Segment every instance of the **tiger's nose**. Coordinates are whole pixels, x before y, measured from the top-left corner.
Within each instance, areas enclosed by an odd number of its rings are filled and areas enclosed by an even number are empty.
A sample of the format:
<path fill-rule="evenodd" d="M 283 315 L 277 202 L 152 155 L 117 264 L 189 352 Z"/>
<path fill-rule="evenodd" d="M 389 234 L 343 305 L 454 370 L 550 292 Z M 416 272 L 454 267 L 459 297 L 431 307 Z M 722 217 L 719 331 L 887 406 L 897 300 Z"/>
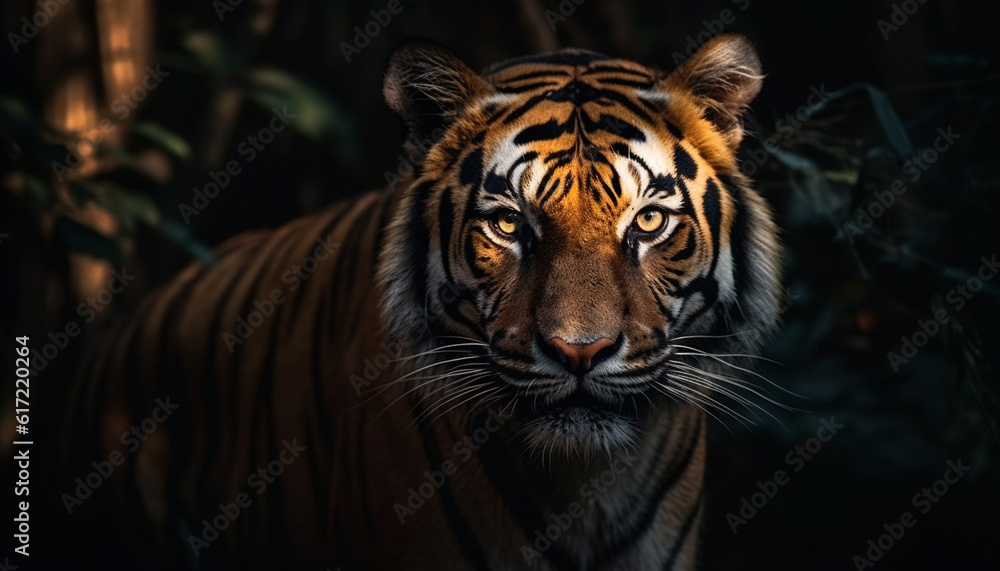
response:
<path fill-rule="evenodd" d="M 617 345 L 614 340 L 604 337 L 590 343 L 569 343 L 558 337 L 554 337 L 546 341 L 547 345 L 555 350 L 556 357 L 571 373 L 582 374 L 590 371 L 594 365 L 611 355 L 616 351 L 609 349 Z"/>

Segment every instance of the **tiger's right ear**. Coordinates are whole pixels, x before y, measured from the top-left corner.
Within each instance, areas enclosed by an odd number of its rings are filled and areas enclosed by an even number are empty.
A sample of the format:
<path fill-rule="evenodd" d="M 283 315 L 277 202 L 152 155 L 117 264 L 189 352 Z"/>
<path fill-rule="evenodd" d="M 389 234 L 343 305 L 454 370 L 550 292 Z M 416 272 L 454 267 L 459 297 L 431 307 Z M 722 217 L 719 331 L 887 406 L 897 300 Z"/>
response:
<path fill-rule="evenodd" d="M 437 133 L 454 119 L 461 108 L 477 94 L 492 90 L 488 83 L 451 51 L 436 43 L 423 39 L 406 41 L 395 48 L 390 56 L 384 79 L 383 92 L 387 105 L 407 124 L 409 142 L 435 141 Z"/>

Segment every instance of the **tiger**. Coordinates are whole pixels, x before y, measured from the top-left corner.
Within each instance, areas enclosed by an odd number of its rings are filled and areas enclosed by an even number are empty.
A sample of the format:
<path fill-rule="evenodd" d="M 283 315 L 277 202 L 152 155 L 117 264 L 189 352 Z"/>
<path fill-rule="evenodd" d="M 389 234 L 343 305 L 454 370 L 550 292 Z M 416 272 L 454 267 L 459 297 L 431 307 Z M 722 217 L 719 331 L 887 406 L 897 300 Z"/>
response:
<path fill-rule="evenodd" d="M 742 35 L 721 33 L 670 73 L 586 50 L 572 49 L 505 60 L 477 73 L 453 52 L 427 39 L 402 42 L 390 55 L 382 89 L 388 106 L 401 120 L 414 169 L 396 188 L 368 192 L 272 230 L 253 231 L 230 239 L 214 250 L 215 264 L 194 263 L 149 296 L 132 318 L 89 356 L 67 410 L 66 483 L 60 499 L 70 526 L 67 549 L 51 556 L 111 569 L 694 569 L 699 564 L 699 537 L 706 515 L 707 432 L 710 418 L 753 401 L 736 374 L 777 327 L 780 291 L 779 236 L 770 208 L 738 166 L 744 114 L 762 87 L 761 63 L 752 43 Z M 85 494 L 72 491 L 100 466 L 108 481 Z"/>

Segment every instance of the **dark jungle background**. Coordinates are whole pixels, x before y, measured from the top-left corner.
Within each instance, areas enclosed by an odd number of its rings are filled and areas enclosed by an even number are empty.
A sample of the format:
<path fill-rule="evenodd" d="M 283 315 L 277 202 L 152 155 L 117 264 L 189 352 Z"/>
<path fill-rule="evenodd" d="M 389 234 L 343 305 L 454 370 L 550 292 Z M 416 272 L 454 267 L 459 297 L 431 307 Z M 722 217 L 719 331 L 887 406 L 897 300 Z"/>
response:
<path fill-rule="evenodd" d="M 996 6 L 991 2 L 924 0 L 716 1 L 510 0 L 488 3 L 399 1 L 389 21 L 380 24 L 370 11 L 386 10 L 388 2 L 352 3 L 317 0 L 3 0 L 0 10 L 0 229 L 0 365 L 4 467 L 12 453 L 14 336 L 29 335 L 40 345 L 70 322 L 94 331 L 225 238 L 250 228 L 272 227 L 335 200 L 390 183 L 400 167 L 401 129 L 381 100 L 381 77 L 389 50 L 402 39 L 416 34 L 441 41 L 478 69 L 500 59 L 570 46 L 593 49 L 670 70 L 693 49 L 721 30 L 742 31 L 758 46 L 767 78 L 748 118 L 742 158 L 782 228 L 786 288 L 782 330 L 769 346 L 760 373 L 805 400 L 757 383 L 793 411 L 771 405 L 750 430 L 731 420 L 714 423 L 709 465 L 710 509 L 703 549 L 704 569 L 869 569 L 854 556 L 871 558 L 876 569 L 994 569 L 1000 557 L 1000 442 L 997 363 L 1000 280 L 989 263 L 999 253 L 1000 77 Z M 31 428 L 35 443 L 52 443 L 65 381 L 78 364 L 80 340 L 74 337 L 52 357 L 34 362 Z M 33 520 L 65 516 L 55 494 L 32 489 Z M 904 536 L 871 550 L 906 511 L 916 518 Z M 99 295 L 121 268 L 137 278 L 109 301 Z M 14 553 L 9 523 L 4 525 L 0 560 L 28 568 L 29 561 Z M 934 489 L 952 461 L 972 467 L 955 483 Z M 275 108 L 289 110 L 288 128 L 267 134 Z M 843 427 L 816 451 L 822 419 Z M 752 512 L 742 503 L 764 487 L 776 492 Z M 224 188 L 206 204 L 194 199 L 212 181 Z M 56 549 L 59 538 L 33 537 L 33 549 Z M 785 470 L 788 483 L 771 486 L 776 470 Z M 14 473 L 4 470 L 4 496 L 11 491 Z M 929 487 L 935 502 L 913 498 Z M 235 160 L 239 174 L 220 175 Z M 96 296 L 87 313 L 78 304 Z"/>

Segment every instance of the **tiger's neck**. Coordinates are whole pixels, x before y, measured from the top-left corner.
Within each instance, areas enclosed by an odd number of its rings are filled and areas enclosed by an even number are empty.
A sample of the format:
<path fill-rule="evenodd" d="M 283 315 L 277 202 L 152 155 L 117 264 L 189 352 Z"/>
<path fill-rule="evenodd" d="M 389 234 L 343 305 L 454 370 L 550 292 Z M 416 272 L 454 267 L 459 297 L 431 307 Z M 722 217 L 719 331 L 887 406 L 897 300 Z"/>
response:
<path fill-rule="evenodd" d="M 701 517 L 702 489 L 706 450 L 705 420 L 702 412 L 692 407 L 679 407 L 659 419 L 634 450 L 614 450 L 589 457 L 530 458 L 518 445 L 516 424 L 507 422 L 494 432 L 488 432 L 488 421 L 481 418 L 465 436 L 471 444 L 478 444 L 475 457 L 480 462 L 473 473 L 461 476 L 484 490 L 484 495 L 456 495 L 459 511 L 466 516 L 472 529 L 496 529 L 501 519 L 514 557 L 497 553 L 503 565 L 553 569 L 636 568 L 687 568 L 694 557 Z M 447 442 L 455 432 L 446 429 L 440 437 Z M 449 482 L 445 485 L 467 490 L 463 482 Z"/>

